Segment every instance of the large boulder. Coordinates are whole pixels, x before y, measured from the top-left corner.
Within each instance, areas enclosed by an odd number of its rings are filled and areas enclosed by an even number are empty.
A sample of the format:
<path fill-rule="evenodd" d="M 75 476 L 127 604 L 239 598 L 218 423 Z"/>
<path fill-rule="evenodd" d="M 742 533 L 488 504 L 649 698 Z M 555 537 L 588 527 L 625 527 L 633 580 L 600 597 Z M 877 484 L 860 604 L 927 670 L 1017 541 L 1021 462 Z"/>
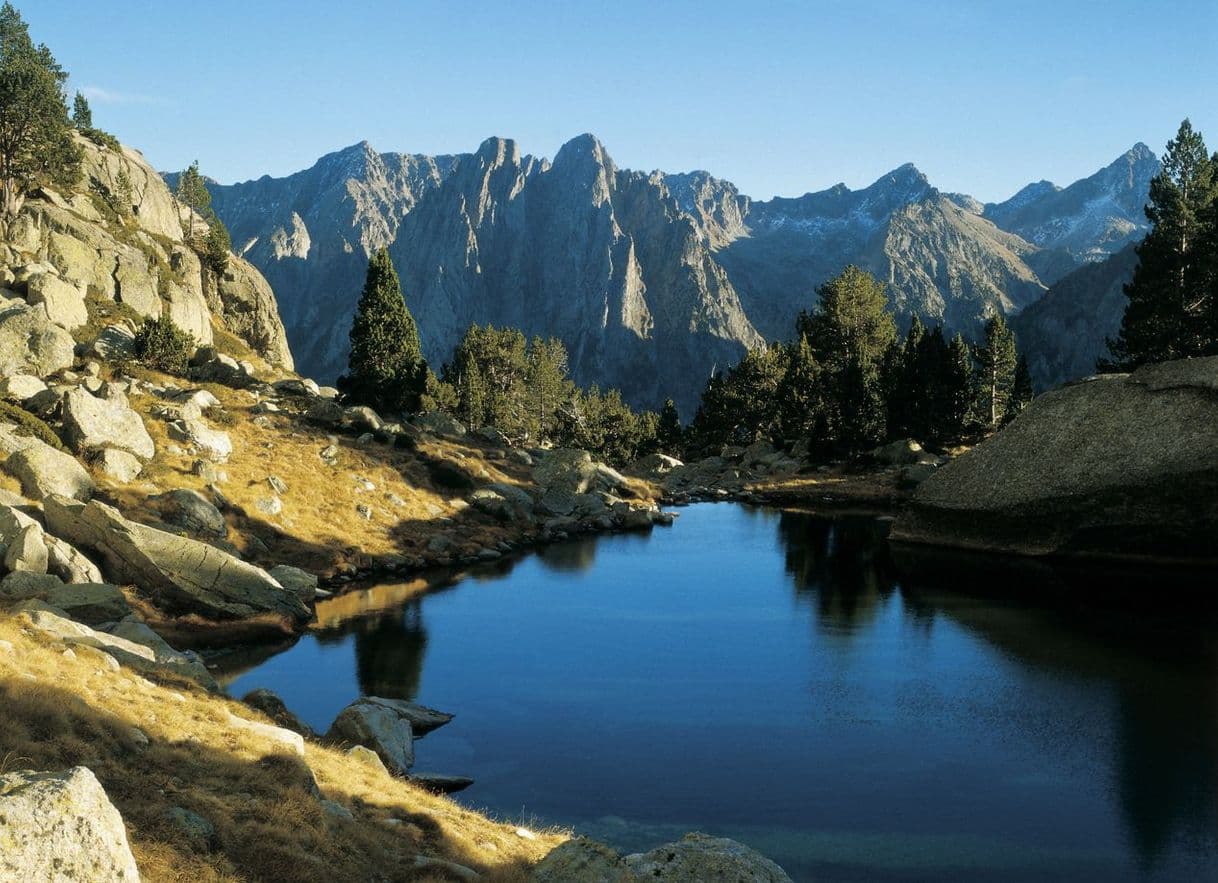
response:
<path fill-rule="evenodd" d="M 64 429 L 67 440 L 78 452 L 117 449 L 147 460 L 155 456 L 155 445 L 139 414 L 130 408 L 124 396 L 101 398 L 78 386 L 64 393 L 62 403 Z"/>
<path fill-rule="evenodd" d="M 343 709 L 332 724 L 326 736 L 333 741 L 363 746 L 375 751 L 390 771 L 405 776 L 414 764 L 413 733 L 410 723 L 392 709 L 380 704 L 357 701 Z"/>
<path fill-rule="evenodd" d="M 171 438 L 191 444 L 197 453 L 216 463 L 225 463 L 234 450 L 231 439 L 227 432 L 211 428 L 200 418 L 185 417 L 169 424 L 168 433 Z"/>
<path fill-rule="evenodd" d="M 689 833 L 679 841 L 663 845 L 647 853 L 626 856 L 625 862 L 641 879 L 661 881 L 668 883 L 701 883 L 714 880 L 738 883 L 791 883 L 791 879 L 779 866 L 756 851 L 734 840 L 714 837 L 699 833 Z"/>
<path fill-rule="evenodd" d="M 44 377 L 71 366 L 74 360 L 74 341 L 68 331 L 50 321 L 42 307 L 32 307 L 20 302 L 9 301 L 0 306 L 0 375 L 25 374 Z"/>
<path fill-rule="evenodd" d="M 1101 376 L 1045 393 L 999 433 L 928 476 L 894 525 L 892 537 L 899 541 L 1039 555 L 1068 555 L 1215 560 L 1218 509 L 1218 357 L 1153 364 L 1128 375 Z"/>
<path fill-rule="evenodd" d="M 79 766 L 63 772 L 18 771 L 0 776 L 0 879 L 32 881 L 106 881 L 138 883 L 140 876 L 127 839 L 123 820 L 93 773 L 87 767 Z"/>
<path fill-rule="evenodd" d="M 15 571 L 0 580 L 0 597 L 10 601 L 22 601 L 36 599 L 65 614 L 75 621 L 92 625 L 114 622 L 130 615 L 132 611 L 128 602 L 119 587 L 103 583 L 67 585 L 54 575 Z"/>
<path fill-rule="evenodd" d="M 390 710 L 401 719 L 410 723 L 415 738 L 420 738 L 451 721 L 455 715 L 403 700 L 392 699 L 374 696 L 364 696 L 352 703 L 374 705 Z"/>
<path fill-rule="evenodd" d="M 80 289 L 51 274 L 41 274 L 31 278 L 27 284 L 27 300 L 29 304 L 41 307 L 49 321 L 70 331 L 82 326 L 89 321 L 83 293 Z"/>
<path fill-rule="evenodd" d="M 152 498 L 160 504 L 165 519 L 172 524 L 182 528 L 192 534 L 218 538 L 226 536 L 227 528 L 223 514 L 199 492 L 191 489 L 179 488 Z"/>
<path fill-rule="evenodd" d="M 297 624 L 308 620 L 312 612 L 296 593 L 286 590 L 263 570 L 206 543 L 126 520 L 116 509 L 96 501 L 84 504 L 62 497 L 50 497 L 43 501 L 47 528 L 54 535 L 99 555 L 103 571 L 114 583 L 134 585 L 166 612 L 180 614 L 196 613 L 212 619 L 233 619 L 268 614 L 287 618 Z"/>
<path fill-rule="evenodd" d="M 542 861 L 535 866 L 529 878 L 532 883 L 641 883 L 641 879 L 626 863 L 623 857 L 606 845 L 585 837 L 577 837 L 566 841 L 548 853 Z"/>
<path fill-rule="evenodd" d="M 29 438 L 22 448 L 11 454 L 4 462 L 4 470 L 21 481 L 23 494 L 32 499 L 39 500 L 52 495 L 59 495 L 81 500 L 90 498 L 97 488 L 87 470 L 72 456 L 36 439 Z"/>

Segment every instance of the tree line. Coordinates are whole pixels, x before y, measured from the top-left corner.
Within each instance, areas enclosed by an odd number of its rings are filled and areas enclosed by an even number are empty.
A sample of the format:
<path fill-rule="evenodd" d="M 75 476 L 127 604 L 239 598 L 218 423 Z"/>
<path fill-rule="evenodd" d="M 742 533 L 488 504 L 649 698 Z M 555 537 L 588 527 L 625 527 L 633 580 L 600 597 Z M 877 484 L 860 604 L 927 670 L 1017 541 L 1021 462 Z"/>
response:
<path fill-rule="evenodd" d="M 743 445 L 759 440 L 786 442 L 805 441 L 813 454 L 826 457 L 852 455 L 890 439 L 909 437 L 940 446 L 997 428 L 1017 415 L 1033 397 L 1026 361 L 1018 355 L 1014 337 L 1001 314 L 987 320 L 982 341 L 971 347 L 959 334 L 948 341 L 940 325 L 928 331 L 916 315 L 904 337 L 899 336 L 882 283 L 862 269 L 852 266 L 818 289 L 817 308 L 798 317 L 793 340 L 752 349 L 738 365 L 710 377 L 686 439 L 686 450 L 695 454 L 708 454 L 728 444 Z"/>
<path fill-rule="evenodd" d="M 1126 371 L 1149 362 L 1218 354 L 1218 152 L 1210 155 L 1201 134 L 1185 118 L 1176 136 L 1166 146 L 1159 173 L 1152 179 L 1145 213 L 1152 229 L 1135 249 L 1139 260 L 1132 279 L 1124 288 L 1128 301 L 1117 338 L 1108 340 L 1111 358 L 1100 361 L 1099 370 Z"/>
<path fill-rule="evenodd" d="M 616 389 L 579 388 L 570 377 L 568 354 L 560 339 L 535 337 L 529 341 L 520 330 L 471 324 L 438 374 L 431 370 L 423 356 L 417 326 L 405 303 L 398 278 L 386 248 L 373 254 L 350 333 L 348 371 L 339 381 L 339 389 L 349 398 L 389 412 L 439 411 L 453 416 L 471 429 L 494 428 L 516 443 L 584 448 L 609 461 L 624 462 L 666 447 L 676 453 L 681 427 L 671 400 L 661 413 L 632 410 Z"/>

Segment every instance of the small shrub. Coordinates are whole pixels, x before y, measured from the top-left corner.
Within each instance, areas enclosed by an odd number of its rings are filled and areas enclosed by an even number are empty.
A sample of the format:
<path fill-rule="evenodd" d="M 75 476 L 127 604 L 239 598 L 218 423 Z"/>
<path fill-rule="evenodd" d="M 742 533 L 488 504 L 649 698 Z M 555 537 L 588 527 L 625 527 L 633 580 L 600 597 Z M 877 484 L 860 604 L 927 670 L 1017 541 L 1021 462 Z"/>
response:
<path fill-rule="evenodd" d="M 203 242 L 203 251 L 201 256 L 208 267 L 218 276 L 222 276 L 228 267 L 229 255 L 231 251 L 231 240 L 229 232 L 223 223 L 217 218 L 213 217 L 209 231 Z"/>
<path fill-rule="evenodd" d="M 145 366 L 171 374 L 185 375 L 189 360 L 197 345 L 192 335 L 180 328 L 167 316 L 145 320 L 136 333 L 134 348 L 136 358 Z"/>
<path fill-rule="evenodd" d="M 11 403 L 0 401 L 0 423 L 13 423 L 16 427 L 16 434 L 36 438 L 59 450 L 65 450 L 62 442 L 49 425 L 36 416 Z"/>

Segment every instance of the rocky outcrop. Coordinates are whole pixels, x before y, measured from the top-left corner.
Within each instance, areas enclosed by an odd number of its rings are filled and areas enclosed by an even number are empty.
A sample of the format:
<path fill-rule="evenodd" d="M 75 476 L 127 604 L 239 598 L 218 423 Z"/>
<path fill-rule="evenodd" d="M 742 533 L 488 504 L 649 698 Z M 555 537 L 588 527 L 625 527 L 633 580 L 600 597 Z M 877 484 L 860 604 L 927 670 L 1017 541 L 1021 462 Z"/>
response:
<path fill-rule="evenodd" d="M 293 370 L 294 363 L 276 299 L 270 285 L 254 266 L 242 258 L 232 257 L 224 274 L 208 290 L 208 303 L 213 313 L 223 320 L 225 325 L 244 340 L 270 363 L 284 370 Z"/>
<path fill-rule="evenodd" d="M 1092 556 L 1215 560 L 1213 538 L 1218 527 L 1218 357 L 1150 365 L 1128 375 L 1105 375 L 1048 392 L 999 433 L 936 471 L 920 485 L 911 503 L 893 525 L 893 540 L 1038 555 Z"/>
<path fill-rule="evenodd" d="M 134 585 L 160 608 L 170 613 L 192 613 L 219 620 L 248 617 L 266 614 L 282 617 L 294 624 L 306 621 L 312 613 L 296 593 L 285 590 L 263 570 L 210 545 L 127 520 L 113 508 L 97 501 L 85 504 L 61 497 L 48 497 L 44 502 L 47 527 L 53 534 L 98 555 L 104 573 L 114 582 Z"/>
<path fill-rule="evenodd" d="M 554 849 L 535 867 L 530 877 L 531 883 L 642 883 L 653 879 L 670 883 L 704 883 L 708 881 L 733 881 L 737 883 L 790 883 L 790 878 L 779 866 L 751 848 L 731 839 L 711 837 L 700 833 L 690 833 L 679 841 L 662 845 L 647 853 L 622 856 L 603 844 L 583 837 L 573 838 Z"/>
<path fill-rule="evenodd" d="M 717 838 L 698 833 L 690 833 L 679 841 L 663 845 L 647 853 L 627 856 L 624 862 L 643 880 L 656 880 L 671 883 L 699 883 L 711 880 L 731 880 L 740 883 L 791 883 L 790 877 L 776 864 L 749 847 L 728 838 Z"/>
<path fill-rule="evenodd" d="M 327 734 L 328 738 L 334 741 L 363 746 L 372 750 L 379 756 L 389 770 L 400 775 L 406 775 L 414 763 L 413 733 L 410 723 L 391 709 L 376 703 L 356 702 L 344 709 L 336 718 Z"/>
<path fill-rule="evenodd" d="M 409 702 L 365 695 L 349 705 L 336 717 L 327 734 L 328 739 L 345 744 L 363 746 L 375 752 L 390 771 L 405 776 L 414 764 L 414 740 L 451 721 L 452 715 Z"/>
<path fill-rule="evenodd" d="M 87 767 L 79 766 L 63 772 L 18 771 L 0 775 L 0 860 L 0 878 L 8 880 L 88 880 L 138 883 L 140 876 L 128 842 L 122 818 L 93 773 Z"/>
<path fill-rule="evenodd" d="M 0 303 L 0 375 L 27 374 L 42 378 L 71 366 L 74 360 L 74 341 L 66 330 L 52 322 L 44 312 L 19 301 L 8 300 Z"/>
<path fill-rule="evenodd" d="M 213 322 L 230 330 L 271 363 L 291 369 L 292 361 L 271 288 L 254 267 L 234 256 L 225 275 L 217 281 L 184 239 L 180 208 L 164 182 L 139 153 L 128 148 L 111 149 L 77 137 L 83 156 L 82 177 L 73 192 L 61 194 L 45 189 L 27 202 L 21 214 L 10 224 L 9 235 L 0 246 L 0 287 L 23 298 L 29 312 L 61 334 L 45 330 L 29 319 L 0 313 L 0 370 L 9 373 L 22 369 L 42 377 L 62 366 L 67 331 L 82 331 L 90 319 L 88 299 L 118 302 L 144 319 L 166 315 L 204 346 L 213 342 Z M 37 332 L 27 355 L 19 342 Z"/>
<path fill-rule="evenodd" d="M 21 439 L 23 445 L 4 461 L 3 469 L 21 482 L 22 492 L 32 500 L 40 500 L 53 494 L 80 500 L 88 500 L 97 488 L 85 468 L 72 456 L 37 439 L 25 437 Z"/>
<path fill-rule="evenodd" d="M 64 393 L 62 401 L 62 415 L 66 438 L 76 451 L 83 453 L 93 451 L 99 452 L 109 449 L 124 451 L 145 460 L 151 459 L 155 453 L 155 446 L 139 414 L 130 408 L 125 396 L 114 388 L 107 397 L 97 397 L 84 388 L 78 387 Z"/>

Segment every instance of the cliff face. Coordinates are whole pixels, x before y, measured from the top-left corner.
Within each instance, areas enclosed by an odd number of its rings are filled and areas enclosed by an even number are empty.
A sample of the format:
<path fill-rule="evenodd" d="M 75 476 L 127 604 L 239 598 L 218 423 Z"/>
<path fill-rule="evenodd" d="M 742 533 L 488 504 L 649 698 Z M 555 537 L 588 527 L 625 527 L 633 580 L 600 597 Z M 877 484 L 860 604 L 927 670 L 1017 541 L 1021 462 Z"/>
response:
<path fill-rule="evenodd" d="M 219 285 L 213 285 L 194 250 L 184 242 L 180 209 L 161 177 L 133 149 L 110 150 L 80 138 L 83 151 L 82 177 L 72 192 L 61 194 L 46 189 L 28 200 L 20 215 L 9 224 L 8 235 L 0 247 L 0 276 L 6 284 L 29 287 L 31 279 L 53 278 L 53 282 L 34 281 L 35 288 L 51 285 L 56 296 L 26 295 L 27 299 L 41 300 L 51 321 L 70 330 L 85 323 L 85 297 L 121 303 L 143 318 L 167 315 L 204 345 L 213 341 L 213 320 L 242 338 L 270 363 L 291 369 L 293 361 L 273 294 L 255 267 L 235 256 Z M 120 182 L 124 177 L 131 187 L 128 194 Z"/>
<path fill-rule="evenodd" d="M 526 333 L 560 337 L 569 349 L 572 372 L 578 381 L 621 387 L 635 402 L 656 405 L 671 393 L 690 414 L 710 368 L 736 361 L 746 348 L 761 341 L 744 314 L 731 283 L 703 243 L 692 220 L 682 213 L 660 177 L 618 170 L 597 140 L 588 135 L 564 146 L 551 165 L 522 155 L 514 142 L 492 138 L 476 154 L 460 160 L 448 178 L 406 217 L 391 253 L 402 277 L 408 303 L 419 322 L 428 359 L 437 364 L 446 359 L 470 322 L 517 326 Z"/>
<path fill-rule="evenodd" d="M 730 183 L 703 172 L 646 174 L 618 169 L 598 140 L 586 134 L 564 146 L 552 162 L 521 154 L 514 141 L 490 138 L 473 154 L 437 157 L 377 153 L 364 143 L 328 156 L 296 176 L 212 187 L 215 208 L 232 230 L 239 250 L 264 272 L 279 296 L 289 336 L 304 370 L 328 381 L 345 368 L 348 328 L 371 250 L 389 244 L 430 361 L 439 366 L 470 322 L 514 325 L 529 334 L 556 335 L 566 343 L 577 380 L 619 386 L 632 403 L 653 406 L 672 394 L 689 417 L 709 371 L 737 360 L 748 345 L 789 337 L 796 314 L 815 305 L 817 287 L 852 262 L 886 280 L 893 309 L 902 323 L 914 314 L 974 337 L 989 314 L 1018 315 L 1064 275 L 1121 248 L 1146 230 L 1141 208 L 1158 160 L 1141 144 L 1095 175 L 1062 189 L 1046 182 L 1030 185 L 1004 203 L 985 205 L 963 194 L 940 194 L 913 165 L 902 166 L 860 191 L 841 186 L 791 199 L 753 202 Z M 1064 336 L 1051 343 L 1064 361 L 1075 342 Z"/>
<path fill-rule="evenodd" d="M 1012 324 L 1021 349 L 1027 356 L 1030 371 L 1038 388 L 1045 389 L 1071 379 L 1087 376 L 1095 372 L 1097 360 L 1108 356 L 1107 339 L 1117 337 L 1127 300 L 1122 289 L 1132 278 L 1138 262 L 1134 244 L 1130 245 L 1103 261 L 1086 264 L 1061 279 L 1039 300 L 1014 319 Z M 1071 346 L 1064 346 L 1063 341 L 1071 341 Z"/>

